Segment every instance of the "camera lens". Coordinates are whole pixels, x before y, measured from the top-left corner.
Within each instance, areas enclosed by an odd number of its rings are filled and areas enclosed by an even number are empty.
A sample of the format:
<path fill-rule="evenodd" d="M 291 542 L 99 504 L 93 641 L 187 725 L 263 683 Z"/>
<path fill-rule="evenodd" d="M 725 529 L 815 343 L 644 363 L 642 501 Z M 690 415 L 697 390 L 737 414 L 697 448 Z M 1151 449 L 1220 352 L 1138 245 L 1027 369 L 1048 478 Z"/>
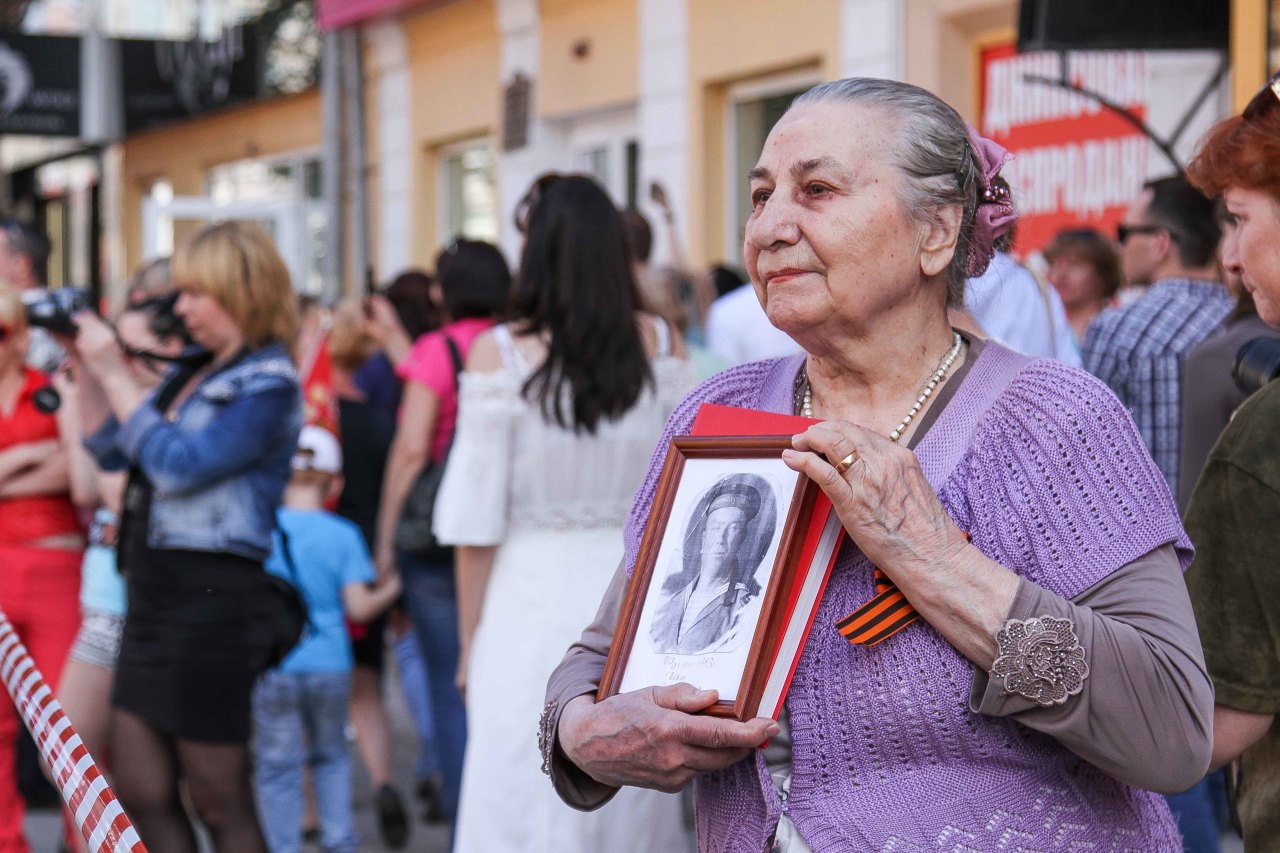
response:
<path fill-rule="evenodd" d="M 1252 394 L 1280 375 L 1280 339 L 1266 336 L 1260 336 L 1247 342 L 1238 349 L 1232 376 L 1238 388 L 1246 394 Z"/>

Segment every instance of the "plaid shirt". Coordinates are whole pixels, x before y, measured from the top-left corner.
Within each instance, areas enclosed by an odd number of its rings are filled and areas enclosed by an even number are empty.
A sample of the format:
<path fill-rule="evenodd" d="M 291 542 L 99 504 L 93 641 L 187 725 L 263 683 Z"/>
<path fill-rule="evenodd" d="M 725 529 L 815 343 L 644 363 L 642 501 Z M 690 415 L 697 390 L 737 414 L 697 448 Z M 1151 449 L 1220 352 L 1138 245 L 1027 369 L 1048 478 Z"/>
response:
<path fill-rule="evenodd" d="M 1172 278 L 1155 283 L 1144 296 L 1129 305 L 1102 312 L 1088 328 L 1083 345 L 1084 367 L 1106 383 L 1131 413 L 1145 444 L 1174 494 L 1178 493 L 1181 371 L 1184 355 L 1221 325 L 1233 309 L 1235 303 L 1221 284 Z"/>

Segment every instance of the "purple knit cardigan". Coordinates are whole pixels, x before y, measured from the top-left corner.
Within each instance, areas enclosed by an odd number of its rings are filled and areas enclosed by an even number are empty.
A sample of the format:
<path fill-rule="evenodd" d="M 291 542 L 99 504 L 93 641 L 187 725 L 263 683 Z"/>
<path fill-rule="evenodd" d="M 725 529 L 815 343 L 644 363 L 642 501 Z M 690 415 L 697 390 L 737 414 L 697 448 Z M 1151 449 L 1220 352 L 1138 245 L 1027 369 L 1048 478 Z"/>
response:
<path fill-rule="evenodd" d="M 923 620 L 874 648 L 854 647 L 832 624 L 875 595 L 870 565 L 855 545 L 845 540 L 787 698 L 793 737 L 793 773 L 787 804 L 779 801 L 760 752 L 732 767 L 697 779 L 698 849 L 734 853 L 761 851 L 784 809 L 816 853 L 835 851 L 1034 850 L 1179 851 L 1181 839 L 1162 797 L 1121 784 L 1048 737 L 1008 719 L 979 715 L 968 710 L 973 666 Z M 1032 360 L 989 342 L 954 396 L 915 449 L 946 510 L 984 554 L 1048 590 L 1071 599 L 1119 567 L 1164 544 L 1176 542 L 1184 570 L 1192 554 L 1172 499 L 1124 407 L 1094 377 L 1051 360 Z M 625 530 L 628 570 L 633 566 L 669 438 L 687 433 L 701 402 L 791 413 L 795 378 L 803 356 L 731 368 L 692 392 L 670 418 Z"/>

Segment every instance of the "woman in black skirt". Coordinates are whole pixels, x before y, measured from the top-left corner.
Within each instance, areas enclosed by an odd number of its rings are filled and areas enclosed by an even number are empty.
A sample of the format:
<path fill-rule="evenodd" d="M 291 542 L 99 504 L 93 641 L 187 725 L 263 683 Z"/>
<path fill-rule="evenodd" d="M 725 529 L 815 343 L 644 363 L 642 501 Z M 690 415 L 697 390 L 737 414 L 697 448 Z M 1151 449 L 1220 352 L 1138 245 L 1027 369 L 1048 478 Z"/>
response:
<path fill-rule="evenodd" d="M 127 579 L 129 604 L 114 687 L 112 753 L 116 791 L 150 849 L 170 853 L 195 853 L 196 841 L 179 796 L 180 780 L 219 851 L 254 853 L 265 849 L 254 807 L 249 773 L 250 691 L 277 643 L 272 610 L 282 606 L 263 570 L 301 422 L 301 396 L 289 344 L 296 338 L 297 314 L 287 269 L 267 234 L 257 226 L 229 221 L 202 229 L 173 255 L 172 276 L 181 294 L 175 307 L 199 347 L 176 366 L 158 392 L 149 395 L 131 380 L 124 353 L 110 327 L 89 313 L 78 316 L 75 356 L 80 368 L 85 443 L 104 467 L 130 469 L 119 542 L 119 564 Z"/>

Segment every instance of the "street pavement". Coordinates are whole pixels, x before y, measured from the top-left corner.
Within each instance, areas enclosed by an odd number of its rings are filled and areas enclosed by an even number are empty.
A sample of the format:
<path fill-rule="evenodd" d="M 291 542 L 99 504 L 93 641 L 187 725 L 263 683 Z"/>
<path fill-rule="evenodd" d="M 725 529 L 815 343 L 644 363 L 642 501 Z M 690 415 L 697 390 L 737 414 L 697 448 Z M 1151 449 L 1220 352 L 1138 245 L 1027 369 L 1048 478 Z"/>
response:
<path fill-rule="evenodd" d="M 394 662 L 389 657 L 387 669 L 389 678 L 385 690 L 393 732 L 393 752 L 397 765 L 397 777 L 411 820 L 411 832 L 407 845 L 401 849 L 415 853 L 448 853 L 448 832 L 443 826 L 426 824 L 422 819 L 422 806 L 413 798 L 413 766 L 418 753 L 418 741 L 394 671 Z M 353 742 L 351 746 L 355 773 L 355 803 L 357 828 L 361 841 L 360 849 L 372 853 L 391 849 L 381 843 L 372 791 L 362 765 L 359 760 Z M 28 812 L 25 826 L 32 853 L 58 853 L 61 830 L 60 816 L 56 810 L 37 810 Z M 303 847 L 304 851 L 319 851 L 319 846 Z M 211 853 L 212 847 L 206 843 L 201 846 Z"/>

